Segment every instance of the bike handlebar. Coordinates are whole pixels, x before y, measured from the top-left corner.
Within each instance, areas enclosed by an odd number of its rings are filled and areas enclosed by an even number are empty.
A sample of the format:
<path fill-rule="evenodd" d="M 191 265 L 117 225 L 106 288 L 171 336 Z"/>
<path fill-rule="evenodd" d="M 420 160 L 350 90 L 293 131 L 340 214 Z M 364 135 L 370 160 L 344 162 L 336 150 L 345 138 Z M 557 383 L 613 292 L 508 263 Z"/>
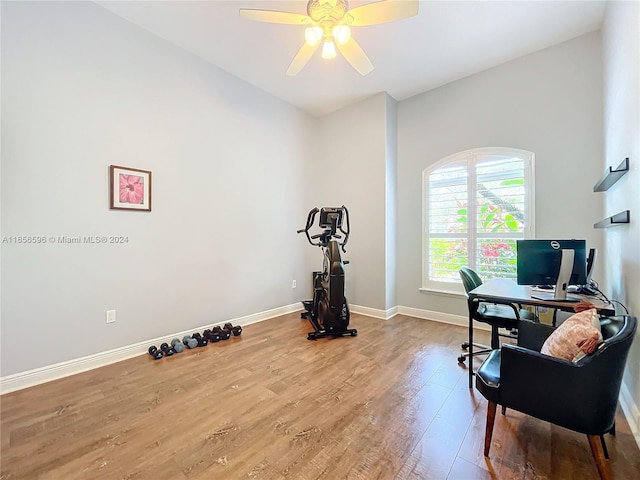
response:
<path fill-rule="evenodd" d="M 309 213 L 307 218 L 306 227 L 297 231 L 298 234 L 304 232 L 307 237 L 308 242 L 312 245 L 317 246 L 326 246 L 328 240 L 322 241 L 323 238 L 329 238 L 333 237 L 340 240 L 342 237 L 329 229 L 326 230 L 322 233 L 316 235 L 310 236 L 309 231 L 313 225 L 316 215 L 320 210 L 315 206 Z M 346 253 L 345 244 L 346 246 L 349 236 L 350 230 L 349 217 L 349 213 L 346 207 L 343 204 L 341 208 L 345 214 L 342 216 L 343 220 L 339 227 L 340 232 L 344 235 L 344 241 L 339 244 L 342 250 Z M 322 240 L 316 242 L 312 241 L 319 238 Z M 346 226 L 346 231 L 343 227 L 344 223 Z"/>
<path fill-rule="evenodd" d="M 315 220 L 315 216 L 319 211 L 317 207 L 314 207 L 309 213 L 307 218 L 306 227 L 297 231 L 297 233 L 305 233 L 308 241 L 311 245 L 318 246 L 320 245 L 320 242 L 316 243 L 312 242 L 312 238 L 317 238 L 309 236 L 309 230 L 312 226 Z"/>
<path fill-rule="evenodd" d="M 342 205 L 342 209 L 344 210 L 345 214 L 344 219 L 346 223 L 346 225 L 347 231 L 343 230 L 342 225 L 340 226 L 340 230 L 345 236 L 344 240 L 340 245 L 344 253 L 346 253 L 346 251 L 345 247 L 348 241 L 350 230 L 349 218 L 349 214 L 347 209 L 345 205 Z"/>

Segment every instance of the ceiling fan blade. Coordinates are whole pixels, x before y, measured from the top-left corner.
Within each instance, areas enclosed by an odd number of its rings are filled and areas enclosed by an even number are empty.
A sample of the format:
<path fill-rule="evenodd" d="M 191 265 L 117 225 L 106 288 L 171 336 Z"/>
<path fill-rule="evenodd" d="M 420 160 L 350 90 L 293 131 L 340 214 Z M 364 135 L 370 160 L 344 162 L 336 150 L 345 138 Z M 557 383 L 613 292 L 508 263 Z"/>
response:
<path fill-rule="evenodd" d="M 347 12 L 353 17 L 352 26 L 364 26 L 385 23 L 399 20 L 417 15 L 419 8 L 419 0 L 384 0 L 372 3 L 353 8 Z"/>
<path fill-rule="evenodd" d="M 360 74 L 364 76 L 371 72 L 374 68 L 368 57 L 356 41 L 351 37 L 343 46 L 338 41 L 336 44 L 338 48 L 345 58 Z"/>
<path fill-rule="evenodd" d="M 286 75 L 291 76 L 297 75 L 308 62 L 312 56 L 319 46 L 321 42 L 318 42 L 315 46 L 311 47 L 305 42 L 291 62 L 286 72 Z"/>
<path fill-rule="evenodd" d="M 306 15 L 288 12 L 248 9 L 240 9 L 240 16 L 246 19 L 263 22 L 283 24 L 288 24 L 303 25 L 309 23 L 309 17 Z"/>

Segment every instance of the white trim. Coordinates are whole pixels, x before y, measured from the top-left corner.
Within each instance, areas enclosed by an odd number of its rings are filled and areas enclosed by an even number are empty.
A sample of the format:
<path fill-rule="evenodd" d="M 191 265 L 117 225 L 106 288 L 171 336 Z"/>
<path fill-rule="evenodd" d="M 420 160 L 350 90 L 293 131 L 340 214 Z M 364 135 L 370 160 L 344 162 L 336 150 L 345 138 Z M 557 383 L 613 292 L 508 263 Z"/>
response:
<path fill-rule="evenodd" d="M 104 366 L 131 358 L 146 353 L 149 345 L 161 343 L 171 338 L 181 338 L 186 335 L 212 327 L 209 323 L 208 325 L 195 328 L 185 331 L 152 339 L 107 351 L 27 371 L 5 376 L 0 378 L 0 395 L 23 389 Z M 222 325 L 227 322 L 243 325 L 248 325 L 286 314 L 301 310 L 300 303 L 294 304 L 220 322 L 215 325 Z"/>
<path fill-rule="evenodd" d="M 397 315 L 404 315 L 427 320 L 459 326 L 468 327 L 468 316 L 457 315 L 409 307 L 397 306 L 387 310 L 383 310 L 367 307 L 355 305 L 350 305 L 350 312 L 385 320 L 389 320 Z M 477 329 L 490 331 L 490 326 L 476 322 L 473 329 Z"/>
<path fill-rule="evenodd" d="M 633 436 L 639 448 L 640 448 L 640 410 L 634 402 L 631 394 L 624 382 L 621 387 L 620 396 L 619 398 L 621 407 L 629 424 Z"/>
<path fill-rule="evenodd" d="M 467 327 L 469 320 L 467 316 L 464 316 L 439 312 L 402 306 L 397 306 L 398 314 L 406 315 L 417 318 L 429 320 L 458 326 Z M 485 330 L 490 331 L 490 327 L 487 324 L 476 322 L 474 324 L 474 329 Z"/>
<path fill-rule="evenodd" d="M 429 288 L 424 288 L 422 287 L 418 289 L 422 293 L 434 294 L 446 296 L 453 296 L 459 298 L 466 298 L 466 293 L 463 291 L 459 291 L 444 290 Z"/>
<path fill-rule="evenodd" d="M 377 309 L 356 305 L 349 305 L 351 312 L 380 319 L 387 320 L 395 316 L 397 312 L 398 307 L 394 307 L 385 311 L 386 310 Z"/>

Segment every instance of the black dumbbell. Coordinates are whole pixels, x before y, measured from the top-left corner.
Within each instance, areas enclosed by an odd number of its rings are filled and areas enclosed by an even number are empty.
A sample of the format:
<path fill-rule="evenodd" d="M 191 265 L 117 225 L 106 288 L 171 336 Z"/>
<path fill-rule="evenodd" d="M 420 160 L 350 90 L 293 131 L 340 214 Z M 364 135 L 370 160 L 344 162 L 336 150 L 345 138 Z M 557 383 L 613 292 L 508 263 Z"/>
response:
<path fill-rule="evenodd" d="M 162 343 L 160 348 L 164 355 L 168 357 L 173 355 L 175 352 L 174 348 L 166 343 Z"/>
<path fill-rule="evenodd" d="M 192 340 L 196 340 L 198 348 L 199 347 L 203 347 L 207 345 L 208 344 L 208 340 L 202 336 L 199 332 L 197 332 L 192 335 Z"/>
<path fill-rule="evenodd" d="M 198 344 L 199 347 L 203 347 L 207 345 L 208 344 L 208 340 L 207 338 L 202 336 L 198 331 L 191 336 L 196 340 L 197 340 Z"/>
<path fill-rule="evenodd" d="M 242 327 L 240 326 L 234 326 L 230 323 L 226 323 L 223 328 L 224 331 L 227 331 L 235 336 L 237 336 L 241 335 L 242 331 Z"/>
<path fill-rule="evenodd" d="M 153 358 L 157 360 L 162 358 L 164 355 L 162 351 L 157 349 L 158 348 L 154 345 L 149 347 L 148 352 Z"/>
<path fill-rule="evenodd" d="M 231 332 L 226 330 L 225 330 L 219 326 L 216 326 L 212 328 L 212 333 L 219 336 L 219 340 L 227 340 L 229 337 Z"/>
<path fill-rule="evenodd" d="M 208 340 L 210 344 L 219 342 L 220 341 L 220 337 L 218 333 L 214 333 L 212 330 L 208 329 L 203 332 L 204 337 Z"/>
<path fill-rule="evenodd" d="M 223 339 L 225 340 L 229 338 L 232 335 L 234 327 L 231 323 L 225 323 L 223 327 L 222 326 L 222 331 L 225 332 Z"/>

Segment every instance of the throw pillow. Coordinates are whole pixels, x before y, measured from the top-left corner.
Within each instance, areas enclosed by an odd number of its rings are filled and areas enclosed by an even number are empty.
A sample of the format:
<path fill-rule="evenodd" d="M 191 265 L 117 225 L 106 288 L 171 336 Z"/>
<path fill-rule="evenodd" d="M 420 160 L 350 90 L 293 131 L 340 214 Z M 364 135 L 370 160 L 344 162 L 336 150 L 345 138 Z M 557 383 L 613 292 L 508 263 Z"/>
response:
<path fill-rule="evenodd" d="M 575 314 L 566 320 L 550 335 L 542 346 L 541 353 L 574 362 L 586 355 L 593 353 L 598 345 L 603 339 L 596 309 L 589 309 Z"/>

